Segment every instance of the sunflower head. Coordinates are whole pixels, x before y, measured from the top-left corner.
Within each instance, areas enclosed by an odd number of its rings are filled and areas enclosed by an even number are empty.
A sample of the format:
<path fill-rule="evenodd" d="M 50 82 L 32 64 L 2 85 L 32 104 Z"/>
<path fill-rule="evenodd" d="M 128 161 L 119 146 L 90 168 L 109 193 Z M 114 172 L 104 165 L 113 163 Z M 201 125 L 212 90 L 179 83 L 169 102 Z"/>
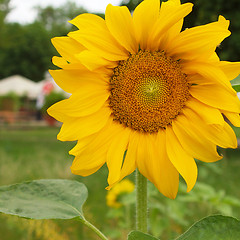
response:
<path fill-rule="evenodd" d="M 192 190 L 197 178 L 197 170 L 196 159 L 206 162 L 213 162 L 222 158 L 216 150 L 217 146 L 234 149 L 237 145 L 236 137 L 228 122 L 240 127 L 240 105 L 236 93 L 231 87 L 230 80 L 234 79 L 240 72 L 240 63 L 234 62 L 220 61 L 215 51 L 217 46 L 230 34 L 228 27 L 230 22 L 220 15 L 216 22 L 187 29 L 182 31 L 183 20 L 192 10 L 192 3 L 181 4 L 179 0 L 169 0 L 160 4 L 160 0 L 145 0 L 136 7 L 132 15 L 127 8 L 108 5 L 105 14 L 105 20 L 93 14 L 82 14 L 69 22 L 77 26 L 78 30 L 70 33 L 65 37 L 56 37 L 51 40 L 62 57 L 53 57 L 53 63 L 58 66 L 59 70 L 50 71 L 57 84 L 67 92 L 72 93 L 70 98 L 57 103 L 48 109 L 48 113 L 63 123 L 58 138 L 63 141 L 77 141 L 77 145 L 69 153 L 75 156 L 71 169 L 74 174 L 86 176 L 96 172 L 105 162 L 109 170 L 108 181 L 110 189 L 126 176 L 133 172 L 136 168 L 156 186 L 161 193 L 170 198 L 175 198 L 178 190 L 179 174 L 183 177 L 187 185 L 187 191 Z"/>
<path fill-rule="evenodd" d="M 131 55 L 127 60 L 119 62 L 118 66 L 114 69 L 114 73 L 110 80 L 110 90 L 109 105 L 112 111 L 113 119 L 137 131 L 148 133 L 158 132 L 161 128 L 165 128 L 180 112 L 186 101 L 189 97 L 189 85 L 187 81 L 186 76 L 181 70 L 180 66 L 177 61 L 174 61 L 163 52 L 156 51 L 154 52 L 139 50 L 138 54 Z"/>

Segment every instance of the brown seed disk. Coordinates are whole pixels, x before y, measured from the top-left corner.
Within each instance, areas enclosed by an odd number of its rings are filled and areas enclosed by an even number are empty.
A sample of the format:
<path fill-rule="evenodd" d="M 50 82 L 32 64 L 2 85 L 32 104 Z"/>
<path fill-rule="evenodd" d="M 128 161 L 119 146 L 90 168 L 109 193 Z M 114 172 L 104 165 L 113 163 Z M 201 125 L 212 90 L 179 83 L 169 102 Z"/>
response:
<path fill-rule="evenodd" d="M 187 76 L 181 70 L 179 63 L 166 55 L 164 52 L 157 51 L 153 52 L 140 50 L 137 54 L 132 55 L 126 60 L 120 61 L 117 67 L 113 69 L 113 74 L 110 80 L 110 90 L 109 105 L 112 111 L 113 119 L 137 131 L 149 133 L 157 132 L 161 129 L 172 123 L 172 120 L 178 116 L 190 95 L 189 90 L 189 85 L 187 81 Z"/>

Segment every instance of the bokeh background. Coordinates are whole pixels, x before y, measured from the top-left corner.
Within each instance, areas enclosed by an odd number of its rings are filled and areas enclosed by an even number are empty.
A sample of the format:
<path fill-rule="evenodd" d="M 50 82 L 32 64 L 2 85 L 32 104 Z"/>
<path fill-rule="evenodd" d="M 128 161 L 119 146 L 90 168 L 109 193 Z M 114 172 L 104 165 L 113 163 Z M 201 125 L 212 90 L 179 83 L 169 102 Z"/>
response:
<path fill-rule="evenodd" d="M 52 4 L 56 1 L 35 1 L 34 12 L 31 19 L 26 16 L 31 15 L 26 1 L 15 0 L 0 0 L 0 186 L 29 180 L 51 178 L 74 179 L 85 183 L 89 190 L 89 197 L 84 207 L 85 217 L 113 240 L 119 240 L 126 239 L 127 234 L 134 226 L 134 193 L 117 193 L 116 200 L 121 204 L 116 207 L 108 206 L 106 202 L 107 170 L 105 166 L 99 171 L 91 176 L 85 178 L 72 175 L 69 168 L 73 159 L 67 152 L 76 144 L 72 142 L 60 142 L 55 139 L 61 124 L 48 117 L 45 110 L 55 102 L 68 97 L 66 93 L 62 92 L 54 83 L 47 70 L 56 68 L 51 62 L 51 57 L 58 54 L 51 43 L 50 38 L 57 36 L 62 36 L 76 29 L 66 21 L 82 13 L 91 12 L 104 18 L 104 9 L 108 1 L 88 1 L 82 0 L 68 1 L 63 0 L 56 4 Z M 205 216 L 212 214 L 219 214 L 230 215 L 240 218 L 240 192 L 239 188 L 240 164 L 239 149 L 219 149 L 220 153 L 224 155 L 224 159 L 216 163 L 198 163 L 199 169 L 198 181 L 195 187 L 190 193 L 186 194 L 186 186 L 182 180 L 176 200 L 165 199 L 149 182 L 149 202 L 150 232 L 163 240 L 173 239 L 188 228 L 191 224 Z M 98 238 L 78 222 L 50 220 L 36 221 L 0 214 L 0 240 L 9 240 L 13 239 L 24 240 L 57 240 L 79 239 L 86 240 Z M 240 61 L 240 0 L 200 0 L 194 2 L 194 10 L 185 20 L 183 29 L 215 21 L 220 14 L 230 20 L 230 30 L 233 34 L 223 42 L 216 50 L 222 60 Z M 115 0 L 110 2 L 115 5 L 126 5 L 131 11 L 139 4 L 140 0 Z M 20 1 L 22 12 L 17 16 L 16 9 Z M 234 128 L 239 140 L 240 138 L 240 129 Z M 134 173 L 128 179 L 134 182 Z M 96 7 L 101 4 L 101 8 Z"/>

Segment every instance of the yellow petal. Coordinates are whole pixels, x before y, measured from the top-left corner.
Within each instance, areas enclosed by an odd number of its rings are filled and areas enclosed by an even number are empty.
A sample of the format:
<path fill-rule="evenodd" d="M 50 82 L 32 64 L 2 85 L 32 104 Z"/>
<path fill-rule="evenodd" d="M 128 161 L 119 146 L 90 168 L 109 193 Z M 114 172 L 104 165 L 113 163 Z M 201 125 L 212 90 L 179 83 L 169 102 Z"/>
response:
<path fill-rule="evenodd" d="M 214 134 L 218 135 L 219 139 L 225 138 L 223 139 L 221 144 L 217 144 L 221 147 L 226 148 L 237 148 L 237 139 L 235 134 L 232 128 L 225 122 L 224 127 L 222 128 L 216 125 L 214 125 L 214 130 L 213 128 L 209 129 L 209 134 Z"/>
<path fill-rule="evenodd" d="M 128 51 L 132 53 L 137 53 L 138 49 L 138 47 L 135 35 L 133 24 L 133 20 L 129 11 L 127 7 L 125 6 L 120 7 L 116 6 L 112 6 L 111 4 L 108 4 L 105 14 L 106 25 L 111 33 L 121 46 L 122 46 Z"/>
<path fill-rule="evenodd" d="M 197 73 L 195 74 L 189 74 L 187 78 L 188 82 L 192 85 L 192 84 L 194 85 L 198 84 L 196 85 L 205 85 L 211 83 L 216 83 L 210 78 L 205 78 Z"/>
<path fill-rule="evenodd" d="M 234 126 L 239 127 L 240 127 L 240 118 L 239 113 L 235 113 L 223 111 L 223 113 Z"/>
<path fill-rule="evenodd" d="M 232 112 L 240 112 L 240 105 L 239 100 L 236 95 L 234 96 L 228 92 L 220 86 L 216 84 L 209 84 L 207 85 L 199 85 L 193 86 L 190 88 L 190 92 L 193 97 L 206 104 L 216 108 Z"/>
<path fill-rule="evenodd" d="M 94 154 L 94 156 L 90 155 L 77 156 L 74 160 L 71 167 L 71 170 L 73 174 L 84 176 L 88 176 L 94 173 L 100 169 L 105 162 L 105 157 L 102 152 L 103 151 L 97 150 Z M 94 158 L 94 163 L 92 163 L 92 161 Z"/>
<path fill-rule="evenodd" d="M 182 147 L 180 143 L 172 129 L 172 127 L 167 127 L 166 130 L 166 142 L 167 146 L 166 147 L 168 156 L 173 165 L 181 175 L 184 179 L 187 184 L 187 192 L 188 192 L 192 189 L 196 182 L 197 178 L 197 167 L 195 162 L 193 158 L 188 154 L 186 152 Z"/>
<path fill-rule="evenodd" d="M 93 142 L 96 137 L 98 133 L 96 133 L 81 139 L 77 141 L 77 143 L 69 152 L 69 154 L 75 156 L 79 155 Z"/>
<path fill-rule="evenodd" d="M 160 9 L 160 14 L 158 19 L 155 23 L 150 34 L 150 37 L 148 42 L 149 50 L 159 50 L 159 44 L 167 31 L 169 29 L 179 22 L 182 19 L 191 12 L 193 4 L 189 3 L 185 3 L 187 4 L 177 5 L 174 12 L 170 11 L 169 12 L 165 12 L 161 16 L 161 11 Z"/>
<path fill-rule="evenodd" d="M 189 155 L 193 156 L 193 157 L 205 162 L 214 162 L 220 160 L 222 157 L 218 155 L 216 148 L 216 144 L 213 143 L 199 133 L 201 130 L 200 128 L 196 128 L 191 124 L 191 120 L 190 120 L 183 115 L 179 115 L 177 119 L 172 122 L 172 128 L 183 148 Z"/>
<path fill-rule="evenodd" d="M 109 190 L 116 184 L 120 181 L 126 176 L 131 174 L 136 168 L 137 149 L 138 145 L 138 138 L 136 132 L 131 131 L 129 138 L 129 143 L 127 147 L 126 155 L 123 163 L 122 166 L 120 174 L 120 178 L 115 182 L 108 186 L 106 189 Z"/>
<path fill-rule="evenodd" d="M 201 58 L 205 59 L 210 57 L 213 53 L 218 45 L 227 37 L 231 34 L 228 30 L 229 21 L 221 17 L 218 22 L 208 24 L 187 29 L 179 34 L 172 43 L 167 50 L 168 54 L 173 55 L 177 58 L 192 59 L 197 58 Z"/>
<path fill-rule="evenodd" d="M 72 24 L 75 26 L 79 29 L 84 29 L 87 27 L 85 26 L 92 27 L 96 28 L 97 26 L 102 24 L 104 20 L 99 16 L 94 14 L 88 13 L 84 13 L 79 15 L 73 19 L 68 22 Z"/>
<path fill-rule="evenodd" d="M 104 107 L 95 113 L 84 117 L 74 118 L 65 118 L 62 126 L 57 138 L 62 141 L 74 141 L 85 137 L 95 133 L 101 130 L 106 124 L 109 118 L 111 113 L 108 107 Z"/>
<path fill-rule="evenodd" d="M 224 73 L 220 68 L 210 64 L 206 63 L 199 63 L 191 61 L 187 64 L 182 65 L 183 72 L 187 74 L 187 75 L 192 74 L 196 74 L 196 73 L 202 76 L 206 80 L 203 80 L 203 84 L 208 83 L 214 83 L 221 84 L 224 88 L 226 90 L 230 93 L 235 95 L 236 93 L 234 89 L 232 88 L 231 84 L 228 79 Z"/>
<path fill-rule="evenodd" d="M 176 196 L 178 189 L 179 179 L 179 175 L 177 171 L 169 159 L 166 152 L 166 140 L 165 131 L 162 131 L 157 134 L 159 135 L 145 134 L 146 135 L 139 134 L 139 143 L 137 155 L 137 166 L 140 172 L 152 182 L 158 189 L 161 193 L 167 197 L 174 199 Z"/>
<path fill-rule="evenodd" d="M 221 147 L 226 148 L 236 148 L 237 146 L 237 140 L 234 132 L 228 124 L 225 121 L 223 126 L 215 124 L 210 125 L 205 123 L 196 113 L 189 108 L 184 108 L 183 110 L 183 114 L 189 119 L 191 119 L 193 125 L 200 130 L 199 133 L 208 139 L 215 144 Z"/>
<path fill-rule="evenodd" d="M 106 148 L 106 153 L 107 153 L 110 143 L 111 145 L 112 138 L 122 130 L 118 127 L 115 127 L 119 125 L 113 121 L 112 118 L 109 118 L 107 124 L 98 132 L 78 140 L 77 144 L 74 148 L 69 151 L 70 154 L 75 156 L 79 155 L 84 152 L 84 154 L 89 155 L 93 153 L 98 149 L 104 147 Z"/>
<path fill-rule="evenodd" d="M 73 149 L 76 155 L 76 157 L 72 164 L 71 169 L 72 173 L 75 174 L 83 176 L 87 176 L 97 171 L 106 161 L 106 159 L 107 151 L 111 143 L 111 139 L 113 135 L 109 131 L 111 124 L 112 120 L 110 120 L 106 126 L 99 132 L 81 140 L 77 145 L 75 150 Z M 91 142 L 88 141 L 91 139 Z"/>
<path fill-rule="evenodd" d="M 124 161 L 123 164 L 121 171 L 121 179 L 128 175 L 130 175 L 136 168 L 136 160 L 137 146 L 138 140 L 135 134 L 135 132 L 131 132 L 131 134 L 129 140 L 129 144 L 127 148 L 126 156 Z"/>
<path fill-rule="evenodd" d="M 168 45 L 171 44 L 171 43 L 180 32 L 182 28 L 183 22 L 183 18 L 182 18 L 171 27 L 168 29 L 164 35 L 164 36 L 160 42 L 159 47 L 159 49 L 163 49 L 166 50 L 168 49 Z M 180 0 L 169 0 L 166 2 L 162 2 L 160 12 L 160 16 L 163 18 L 168 17 L 169 12 L 176 12 L 181 4 Z"/>
<path fill-rule="evenodd" d="M 86 67 L 90 70 L 93 71 L 97 69 L 102 67 L 113 68 L 117 66 L 118 65 L 117 62 L 115 62 L 109 61 L 99 56 L 93 52 L 88 50 L 84 50 L 79 54 L 76 55 L 76 58 Z"/>
<path fill-rule="evenodd" d="M 72 39 L 68 37 L 56 37 L 51 39 L 52 43 L 57 50 L 65 60 L 75 63 L 76 62 L 80 62 L 75 58 L 74 54 L 79 53 L 85 49 L 85 47 L 73 39 Z"/>
<path fill-rule="evenodd" d="M 78 62 L 73 63 L 67 62 L 64 58 L 60 57 L 54 56 L 52 59 L 53 64 L 59 67 L 60 68 L 68 70 L 81 70 L 86 71 L 86 66 L 83 65 L 80 61 Z"/>
<path fill-rule="evenodd" d="M 153 141 L 150 139 L 154 137 L 153 136 L 149 134 L 138 134 L 138 142 L 137 155 L 136 162 L 138 170 L 142 173 L 141 174 L 145 176 L 149 181 L 153 182 L 152 170 L 151 165 L 152 162 L 154 157 L 151 155 L 152 153 L 148 147 L 146 146 L 151 145 L 148 143 Z"/>
<path fill-rule="evenodd" d="M 102 89 L 97 86 L 88 84 L 90 85 L 85 86 L 81 88 L 76 92 L 68 99 L 59 102 L 53 105 L 48 109 L 48 113 L 51 115 L 57 114 L 60 115 L 65 115 L 71 117 L 81 117 L 89 115 L 94 113 L 98 111 L 104 104 L 108 98 L 109 96 L 109 92 L 105 89 L 102 86 Z"/>
<path fill-rule="evenodd" d="M 154 24 L 157 20 L 159 15 L 160 4 L 160 0 L 145 0 L 139 4 L 136 8 L 133 14 L 133 20 L 134 26 L 136 33 L 137 41 L 140 45 L 140 48 L 143 50 L 147 49 L 147 44 L 150 33 L 152 30 Z"/>
<path fill-rule="evenodd" d="M 211 107 L 202 103 L 196 99 L 193 98 L 186 102 L 186 106 L 190 108 L 203 119 L 206 124 L 218 124 L 222 126 L 224 125 L 224 119 L 221 113 L 218 109 L 214 108 Z"/>
<path fill-rule="evenodd" d="M 216 63 L 220 61 L 220 60 L 216 52 L 212 53 L 214 54 L 211 54 L 210 58 L 208 59 L 211 63 L 212 62 Z"/>
<path fill-rule="evenodd" d="M 74 161 L 71 169 L 74 174 L 85 176 L 89 175 L 96 171 L 106 162 L 107 154 L 109 148 L 112 142 L 112 140 L 121 130 L 118 125 L 110 118 L 104 128 L 97 133 L 84 138 L 79 141 L 75 149 L 72 149 L 71 153 L 77 156 Z"/>
<path fill-rule="evenodd" d="M 110 33 L 108 29 L 104 20 L 100 17 L 93 14 L 81 14 L 75 19 L 70 22 L 73 23 L 79 27 L 78 31 L 71 32 L 67 35 L 69 36 L 77 41 L 89 50 L 94 52 L 98 55 L 107 59 L 111 61 L 116 61 L 123 60 L 128 58 L 129 54 L 114 38 Z"/>
<path fill-rule="evenodd" d="M 129 142 L 130 130 L 129 128 L 125 128 L 124 126 L 119 126 L 123 129 L 122 130 L 119 134 L 116 134 L 113 138 L 110 146 L 107 153 L 107 165 L 109 170 L 108 181 L 109 185 L 111 185 L 120 180 L 121 176 L 121 171 L 123 160 L 124 155 L 126 150 L 127 150 L 127 146 Z"/>
<path fill-rule="evenodd" d="M 68 64 L 68 63 L 65 59 L 61 57 L 53 56 L 52 61 L 52 63 L 56 66 L 61 67 L 59 68 L 64 68 L 62 67 Z"/>
<path fill-rule="evenodd" d="M 166 131 L 159 131 L 154 146 L 155 147 L 151 149 L 156 152 L 158 157 L 157 158 L 153 163 L 154 183 L 161 193 L 167 197 L 174 199 L 176 196 L 178 191 L 179 179 L 179 174 L 178 172 L 169 159 L 166 150 Z"/>
<path fill-rule="evenodd" d="M 68 69 L 60 70 L 49 70 L 49 72 L 54 79 L 58 86 L 64 90 L 65 91 L 71 93 L 73 93 L 79 90 L 80 88 L 89 84 L 103 85 L 104 82 L 106 82 L 106 77 L 101 74 L 97 72 L 92 72 L 87 69 L 88 68 L 84 68 L 82 69 L 76 69 L 72 70 Z"/>
<path fill-rule="evenodd" d="M 235 79 L 240 73 L 240 62 L 232 62 L 224 61 L 220 61 L 219 60 L 218 65 L 225 74 L 229 80 Z"/>

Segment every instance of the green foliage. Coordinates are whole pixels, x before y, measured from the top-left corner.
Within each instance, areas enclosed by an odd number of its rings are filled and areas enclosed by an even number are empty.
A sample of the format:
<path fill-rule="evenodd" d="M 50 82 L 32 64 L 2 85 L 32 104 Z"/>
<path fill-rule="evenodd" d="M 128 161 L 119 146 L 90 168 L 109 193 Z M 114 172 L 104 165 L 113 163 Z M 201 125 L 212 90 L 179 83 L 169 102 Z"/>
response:
<path fill-rule="evenodd" d="M 36 180 L 19 184 L 4 186 L 0 187 L 0 212 L 8 214 L 15 215 L 22 217 L 34 219 L 70 219 L 78 217 L 79 218 L 84 219 L 82 211 L 82 206 L 85 202 L 88 194 L 87 189 L 84 184 L 72 180 L 68 180 L 52 179 L 50 180 Z"/>
<path fill-rule="evenodd" d="M 175 240 L 229 240 L 235 240 L 239 239 L 240 233 L 240 223 L 237 219 L 230 217 L 222 216 L 218 215 L 220 216 L 213 216 L 207 217 L 194 224 L 191 228 L 178 238 Z"/>
<path fill-rule="evenodd" d="M 10 4 L 9 6 L 10 0 L 0 0 L 0 34 L 2 29 L 2 28 L 5 21 L 5 19 L 7 15 L 10 11 Z M 0 35 L 1 37 L 1 33 Z"/>
<path fill-rule="evenodd" d="M 201 176 L 204 180 L 204 182 L 198 181 L 193 189 L 190 193 L 186 193 L 185 183 L 181 181 L 179 187 L 179 192 L 176 200 L 173 200 L 161 197 L 161 195 L 152 184 L 149 184 L 149 217 L 150 233 L 155 236 L 164 239 L 168 239 L 173 238 L 191 224 L 192 219 L 198 219 L 207 215 L 212 214 L 236 215 L 235 214 L 234 210 L 240 208 L 240 200 L 237 198 L 227 194 L 223 189 L 217 190 L 216 183 L 214 187 L 208 183 L 209 175 L 214 175 L 214 178 L 223 177 L 222 172 L 214 165 L 210 169 L 205 166 L 200 166 Z M 214 170 L 216 173 L 212 174 Z"/>
<path fill-rule="evenodd" d="M 143 233 L 139 231 L 132 231 L 128 236 L 128 240 L 156 240 L 158 239 L 148 234 Z"/>
<path fill-rule="evenodd" d="M 54 50 L 51 44 L 50 39 L 50 35 L 47 31 L 41 24 L 36 22 L 28 25 L 21 25 L 17 23 L 7 23 L 3 33 L 1 36 L 0 49 L 1 54 L 0 55 L 0 79 L 13 75 L 18 74 L 26 77 L 34 81 L 38 81 L 43 79 L 45 73 L 48 69 L 51 64 L 51 58 L 54 53 Z"/>
<path fill-rule="evenodd" d="M 116 201 L 120 203 L 121 205 L 120 207 L 116 208 L 112 208 L 108 209 L 108 211 L 106 215 L 107 219 L 111 220 L 111 221 L 116 223 L 115 229 L 113 232 L 113 226 L 107 226 L 105 231 L 108 236 L 112 239 L 120 239 L 123 234 L 123 231 L 128 232 L 135 227 L 134 223 L 135 219 L 135 208 L 136 194 L 135 189 L 133 192 L 129 193 L 123 193 L 118 196 Z"/>

